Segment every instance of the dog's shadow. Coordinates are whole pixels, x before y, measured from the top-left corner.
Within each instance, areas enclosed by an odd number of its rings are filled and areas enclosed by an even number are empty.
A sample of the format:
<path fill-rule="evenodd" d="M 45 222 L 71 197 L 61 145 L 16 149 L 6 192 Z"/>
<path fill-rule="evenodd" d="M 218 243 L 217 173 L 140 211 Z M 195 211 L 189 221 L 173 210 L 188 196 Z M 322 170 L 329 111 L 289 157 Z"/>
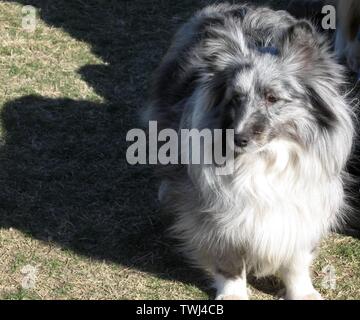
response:
<path fill-rule="evenodd" d="M 56 99 L 38 96 L 25 96 L 7 103 L 2 107 L 0 116 L 2 135 L 0 155 L 0 228 L 15 228 L 35 238 L 53 242 L 82 255 L 109 261 L 150 273 L 165 279 L 175 279 L 187 283 L 192 283 L 208 291 L 207 284 L 197 271 L 189 271 L 189 267 L 173 249 L 173 245 L 164 232 L 168 224 L 158 212 L 156 189 L 158 182 L 150 166 L 130 166 L 126 160 L 126 132 L 139 126 L 138 112 L 146 99 L 148 80 L 165 51 L 177 26 L 200 5 L 188 0 L 176 4 L 165 1 L 138 0 L 134 1 L 64 1 L 20 0 L 8 1 L 33 6 L 38 9 L 38 17 L 47 24 L 62 29 L 72 37 L 90 44 L 92 52 L 106 63 L 97 65 L 87 65 L 78 70 L 83 80 L 87 82 L 105 102 L 99 103 L 62 98 Z"/>
<path fill-rule="evenodd" d="M 69 1 L 19 0 L 11 1 L 38 8 L 40 17 L 49 25 L 62 28 L 74 38 L 89 43 L 93 52 L 107 64 L 88 65 L 78 70 L 84 79 L 104 98 L 104 103 L 66 99 L 54 99 L 38 96 L 26 96 L 7 103 L 1 110 L 2 141 L 0 147 L 0 228 L 14 227 L 38 239 L 54 242 L 79 254 L 109 261 L 155 274 L 159 277 L 194 284 L 213 295 L 201 273 L 190 268 L 176 252 L 166 236 L 167 221 L 159 214 L 156 193 L 158 182 L 149 166 L 131 166 L 126 162 L 125 153 L 128 145 L 125 138 L 128 130 L 138 126 L 137 112 L 144 102 L 148 79 L 164 52 L 176 27 L 196 9 L 206 2 L 187 0 L 175 3 L 166 1 L 149 0 L 123 1 Z M 263 291 L 274 293 L 269 287 L 269 282 L 255 282 L 253 284 Z"/>

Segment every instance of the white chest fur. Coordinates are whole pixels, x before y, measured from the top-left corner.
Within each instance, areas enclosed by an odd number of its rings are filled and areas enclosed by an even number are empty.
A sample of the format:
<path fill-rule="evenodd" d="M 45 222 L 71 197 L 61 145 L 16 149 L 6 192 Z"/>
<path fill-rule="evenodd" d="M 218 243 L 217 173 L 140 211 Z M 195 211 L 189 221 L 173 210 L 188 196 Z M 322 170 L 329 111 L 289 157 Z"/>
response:
<path fill-rule="evenodd" d="M 235 246 L 246 248 L 247 259 L 262 265 L 260 273 L 270 273 L 285 261 L 292 258 L 293 253 L 304 249 L 311 250 L 319 240 L 336 222 L 340 216 L 340 209 L 343 203 L 343 190 L 340 177 L 328 176 L 315 155 L 294 149 L 294 146 L 283 141 L 275 141 L 268 145 L 266 150 L 253 154 L 245 154 L 235 160 L 235 173 L 231 176 L 217 176 L 211 168 L 201 167 L 200 174 L 201 188 L 205 205 L 213 223 L 213 228 L 217 229 L 215 233 L 225 242 Z M 271 270 L 267 270 L 267 266 L 271 266 Z"/>

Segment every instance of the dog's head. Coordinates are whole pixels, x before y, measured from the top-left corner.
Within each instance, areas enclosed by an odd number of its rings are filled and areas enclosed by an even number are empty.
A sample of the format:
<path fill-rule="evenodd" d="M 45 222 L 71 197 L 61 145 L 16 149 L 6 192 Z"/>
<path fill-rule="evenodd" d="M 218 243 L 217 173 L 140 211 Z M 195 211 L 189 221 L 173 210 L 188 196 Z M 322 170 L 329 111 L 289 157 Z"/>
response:
<path fill-rule="evenodd" d="M 312 143 L 320 132 L 329 132 L 339 125 L 337 121 L 344 122 L 342 118 L 346 118 L 343 100 L 339 99 L 339 87 L 342 81 L 342 70 L 331 55 L 324 39 L 316 33 L 311 25 L 305 21 L 300 21 L 282 31 L 275 42 L 276 48 L 251 48 L 238 58 L 229 54 L 231 50 L 226 48 L 226 40 L 224 40 L 224 52 L 218 49 L 217 56 L 212 56 L 213 71 L 219 64 L 216 59 L 221 59 L 221 69 L 214 71 L 206 85 L 210 93 L 211 108 L 218 111 L 219 126 L 223 129 L 234 129 L 235 136 L 234 140 L 235 150 L 239 153 L 256 151 L 261 149 L 272 140 L 281 138 L 290 140 L 304 147 Z"/>

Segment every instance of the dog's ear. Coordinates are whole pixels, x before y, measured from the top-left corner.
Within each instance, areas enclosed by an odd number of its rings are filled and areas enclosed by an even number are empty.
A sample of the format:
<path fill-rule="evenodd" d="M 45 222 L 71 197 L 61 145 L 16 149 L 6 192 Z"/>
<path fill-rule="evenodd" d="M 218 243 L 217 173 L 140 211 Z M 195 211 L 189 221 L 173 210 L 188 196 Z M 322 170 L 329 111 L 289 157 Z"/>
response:
<path fill-rule="evenodd" d="M 282 58 L 287 64 L 290 67 L 294 68 L 294 71 L 300 70 L 302 71 L 311 70 L 313 65 L 317 59 L 317 55 L 319 47 L 319 44 L 316 38 L 316 34 L 314 28 L 308 21 L 304 20 L 300 20 L 293 25 L 286 29 L 283 33 L 280 38 L 280 54 Z"/>
<path fill-rule="evenodd" d="M 300 44 L 304 44 L 312 40 L 314 37 L 315 32 L 313 27 L 308 21 L 304 20 L 299 20 L 294 24 L 287 29 L 284 34 L 284 40 L 285 44 L 293 45 Z"/>

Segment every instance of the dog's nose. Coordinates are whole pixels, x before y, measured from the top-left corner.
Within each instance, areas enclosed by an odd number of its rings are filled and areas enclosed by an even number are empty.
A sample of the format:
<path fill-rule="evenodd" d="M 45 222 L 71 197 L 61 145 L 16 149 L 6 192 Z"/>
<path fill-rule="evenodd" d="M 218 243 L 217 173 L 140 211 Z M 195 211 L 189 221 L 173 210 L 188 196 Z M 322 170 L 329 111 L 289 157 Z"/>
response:
<path fill-rule="evenodd" d="M 249 137 L 243 134 L 235 134 L 234 141 L 236 146 L 241 147 L 246 147 L 248 145 L 249 141 Z"/>

